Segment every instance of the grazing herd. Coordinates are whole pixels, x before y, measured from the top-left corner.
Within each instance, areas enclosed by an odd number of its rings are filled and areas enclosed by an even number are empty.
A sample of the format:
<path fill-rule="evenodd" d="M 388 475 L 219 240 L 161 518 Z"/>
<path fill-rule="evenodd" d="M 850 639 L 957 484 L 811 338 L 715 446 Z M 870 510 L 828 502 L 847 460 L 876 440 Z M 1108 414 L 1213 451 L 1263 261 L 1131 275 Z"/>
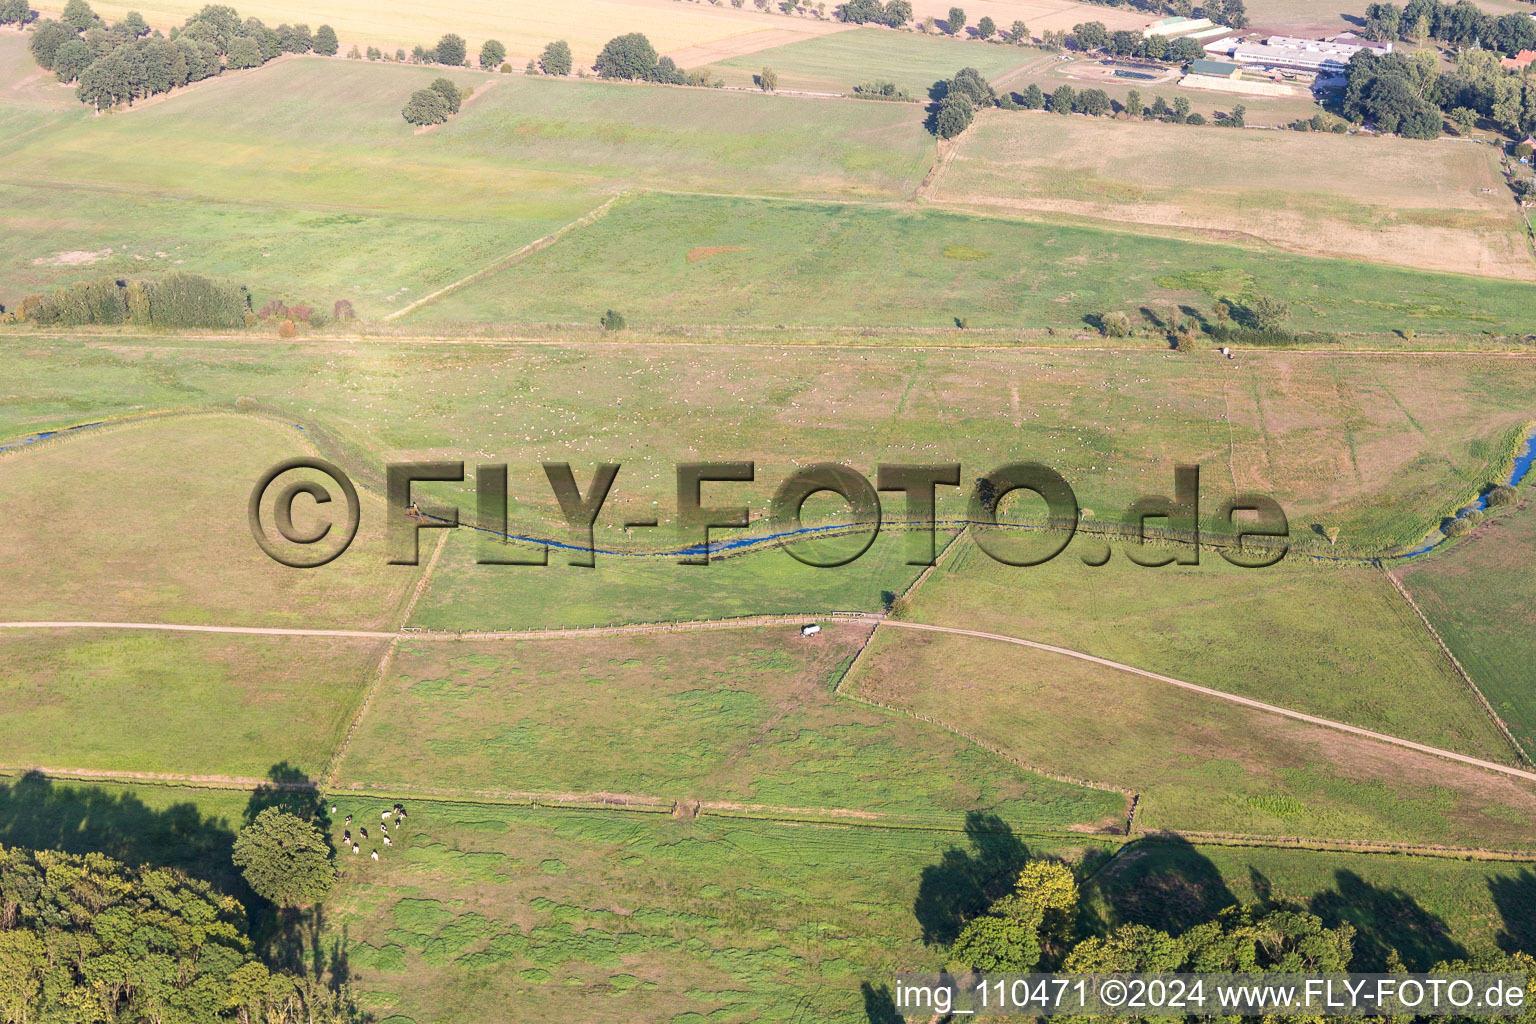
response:
<path fill-rule="evenodd" d="M 390 825 L 394 825 L 396 835 L 401 834 L 407 815 L 403 805 L 396 803 L 390 810 L 382 811 L 378 828 L 384 847 L 393 846 L 393 840 L 390 834 Z M 358 840 L 354 839 L 351 829 L 353 818 L 352 814 L 347 814 L 344 821 L 343 846 L 350 849 L 352 854 L 357 855 L 363 851 Z M 369 830 L 365 827 L 359 826 L 357 839 L 369 841 Z M 381 858 L 378 849 L 372 849 L 370 853 L 371 859 L 376 862 Z M 331 806 L 331 814 L 336 815 L 339 807 Z"/>

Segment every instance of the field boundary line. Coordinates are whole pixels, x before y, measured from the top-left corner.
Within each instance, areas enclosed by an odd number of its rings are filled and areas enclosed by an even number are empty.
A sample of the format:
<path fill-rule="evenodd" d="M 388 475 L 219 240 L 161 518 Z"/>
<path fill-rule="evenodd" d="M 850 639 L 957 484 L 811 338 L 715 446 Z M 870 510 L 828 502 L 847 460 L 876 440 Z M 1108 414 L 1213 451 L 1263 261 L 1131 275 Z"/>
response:
<path fill-rule="evenodd" d="M 403 633 L 398 630 L 386 646 L 367 689 L 341 741 L 320 775 L 322 786 L 334 786 L 336 777 L 354 736 L 380 688 L 392 664 Z M 430 557 L 401 616 L 401 631 L 409 619 L 435 568 L 448 540 L 448 531 L 442 531 Z"/>
<path fill-rule="evenodd" d="M 585 810 L 656 814 L 669 813 L 676 801 L 670 798 L 632 796 L 633 804 L 626 807 L 623 794 L 514 793 L 510 791 L 417 790 L 407 786 L 381 786 L 338 789 L 313 783 L 274 783 L 265 778 L 63 768 L 0 764 L 0 773 L 34 772 L 48 777 L 80 782 L 108 782 L 245 792 L 260 786 L 337 797 L 406 799 L 503 807 L 525 806 L 537 810 Z M 1444 859 L 1536 863 L 1536 851 L 1509 850 L 1430 844 L 1394 843 L 1389 841 L 1284 837 L 1160 829 L 1143 831 L 1130 837 L 1065 828 L 1015 827 L 1014 835 L 1063 839 L 1120 839 L 1119 849 L 1141 842 L 1185 838 L 1198 845 L 1307 850 L 1372 855 L 1420 856 Z M 881 818 L 877 812 L 858 811 L 846 818 L 777 817 L 752 811 L 816 812 L 812 810 L 708 800 L 700 806 L 721 817 L 798 825 L 963 834 L 964 826 Z M 534 798 L 527 801 L 505 799 L 514 795 Z M 591 802 L 576 802 L 568 798 L 588 798 Z"/>
<path fill-rule="evenodd" d="M 527 257 L 553 245 L 570 233 L 590 225 L 605 216 L 618 201 L 626 196 L 628 192 L 621 192 L 612 196 L 599 206 L 577 219 L 497 260 L 490 265 L 433 292 L 382 318 L 385 323 L 405 316 L 449 294 L 481 279 L 506 269 Z"/>
<path fill-rule="evenodd" d="M 1388 569 L 1380 567 L 1382 572 L 1417 617 L 1438 648 L 1467 687 L 1520 760 L 1528 766 L 1536 766 L 1525 750 L 1513 735 L 1507 724 L 1492 706 L 1475 682 L 1456 657 L 1403 583 Z"/>
<path fill-rule="evenodd" d="M 969 629 L 890 619 L 885 619 L 881 625 L 897 628 L 951 634 L 1023 646 L 1107 667 L 1207 696 L 1310 724 L 1336 730 L 1536 783 L 1536 772 L 1485 760 L 1252 699 L 1070 649 L 1010 636 Z"/>

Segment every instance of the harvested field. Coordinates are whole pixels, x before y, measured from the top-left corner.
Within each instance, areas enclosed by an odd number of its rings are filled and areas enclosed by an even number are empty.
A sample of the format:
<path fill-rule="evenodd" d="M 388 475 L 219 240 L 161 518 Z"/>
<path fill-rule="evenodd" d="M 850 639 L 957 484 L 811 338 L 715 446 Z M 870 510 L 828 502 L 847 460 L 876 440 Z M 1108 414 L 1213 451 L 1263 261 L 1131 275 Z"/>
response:
<path fill-rule="evenodd" d="M 1536 280 L 1536 266 L 1499 170 L 1496 149 L 1484 145 L 1285 132 L 1231 132 L 1208 128 L 997 111 L 984 114 L 967 134 L 934 190 L 935 199 L 1001 208 L 1072 214 L 1115 222 L 1152 225 L 1302 253 L 1522 280 Z M 1220 147 L 1221 159 L 1189 162 L 1190 145 L 1208 143 Z"/>

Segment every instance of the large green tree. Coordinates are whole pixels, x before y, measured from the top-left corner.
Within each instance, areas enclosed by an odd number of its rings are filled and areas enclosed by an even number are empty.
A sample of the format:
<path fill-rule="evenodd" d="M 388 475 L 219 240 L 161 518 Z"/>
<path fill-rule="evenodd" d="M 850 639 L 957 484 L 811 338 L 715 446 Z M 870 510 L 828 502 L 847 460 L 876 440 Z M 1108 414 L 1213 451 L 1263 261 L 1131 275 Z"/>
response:
<path fill-rule="evenodd" d="M 313 824 L 276 807 L 269 807 L 261 812 L 252 823 L 240 832 L 234 844 L 233 860 L 254 892 L 280 906 L 291 906 L 321 900 L 329 893 L 337 875 L 330 848 L 322 832 Z"/>
<path fill-rule="evenodd" d="M 330 25 L 321 25 L 316 31 L 313 38 L 313 48 L 315 53 L 325 56 L 333 56 L 338 52 L 339 42 L 335 32 Z"/>
<path fill-rule="evenodd" d="M 497 40 L 489 39 L 482 45 L 478 58 L 481 68 L 487 70 L 493 70 L 499 67 L 505 60 L 507 51 L 504 45 Z"/>
<path fill-rule="evenodd" d="M 462 66 L 466 64 L 467 54 L 467 47 L 463 37 L 453 33 L 448 33 L 441 37 L 434 49 L 437 63 L 452 66 Z"/>
<path fill-rule="evenodd" d="M 565 76 L 571 73 L 573 66 L 573 56 L 569 44 L 561 39 L 548 44 L 544 49 L 540 57 L 540 69 L 547 75 Z"/>
<path fill-rule="evenodd" d="M 654 75 L 658 60 L 656 51 L 646 36 L 640 33 L 629 33 L 610 40 L 599 54 L 596 65 L 599 76 L 604 78 L 634 80 L 650 80 Z"/>
<path fill-rule="evenodd" d="M 964 132 L 970 125 L 974 116 L 974 106 L 968 97 L 958 93 L 954 93 L 944 97 L 939 106 L 934 122 L 936 134 L 942 139 L 952 139 Z"/>
<path fill-rule="evenodd" d="M 449 111 L 442 95 L 435 90 L 429 88 L 418 90 L 411 95 L 402 110 L 402 115 L 406 121 L 414 125 L 423 126 L 441 123 L 449 117 Z"/>
<path fill-rule="evenodd" d="M 946 27 L 950 35 L 958 36 L 962 34 L 966 24 L 966 15 L 963 9 L 953 6 L 949 11 L 946 21 Z"/>

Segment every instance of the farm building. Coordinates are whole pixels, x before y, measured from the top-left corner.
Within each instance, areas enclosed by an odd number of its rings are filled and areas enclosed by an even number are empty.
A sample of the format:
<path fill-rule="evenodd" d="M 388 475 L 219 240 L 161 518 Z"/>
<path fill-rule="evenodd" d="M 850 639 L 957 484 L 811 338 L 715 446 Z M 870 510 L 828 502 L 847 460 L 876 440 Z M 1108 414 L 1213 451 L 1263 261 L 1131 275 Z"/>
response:
<path fill-rule="evenodd" d="M 1390 52 L 1391 44 L 1374 44 L 1308 39 L 1280 36 L 1270 36 L 1261 43 L 1235 41 L 1227 51 L 1227 55 L 1240 64 L 1249 64 L 1272 68 L 1340 74 L 1344 72 L 1350 59 L 1360 50 L 1369 49 L 1379 53 Z M 1213 48 L 1219 50 L 1226 48 L 1226 41 L 1222 41 Z M 1208 43 L 1207 50 L 1213 50 Z"/>
<path fill-rule="evenodd" d="M 1521 50 L 1516 56 L 1501 59 L 1501 66 L 1509 70 L 1523 71 L 1528 68 L 1536 58 L 1536 51 L 1530 50 Z"/>
<path fill-rule="evenodd" d="M 1241 69 L 1240 65 L 1223 62 L 1203 59 L 1193 61 L 1189 68 L 1189 74 L 1231 79 L 1238 79 Z"/>

